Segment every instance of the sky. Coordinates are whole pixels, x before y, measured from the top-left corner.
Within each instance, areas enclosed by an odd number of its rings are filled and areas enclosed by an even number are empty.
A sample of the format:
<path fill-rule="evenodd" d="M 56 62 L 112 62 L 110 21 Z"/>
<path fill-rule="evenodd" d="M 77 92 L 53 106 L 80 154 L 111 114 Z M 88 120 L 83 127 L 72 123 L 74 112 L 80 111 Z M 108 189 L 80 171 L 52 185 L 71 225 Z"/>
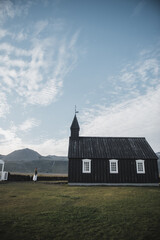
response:
<path fill-rule="evenodd" d="M 80 127 L 80 136 L 129 137 L 145 137 L 155 152 L 160 152 L 160 1 L 156 0 L 80 0 L 0 0 L 0 154 L 8 154 L 16 149 L 30 148 L 45 156 L 50 155 L 67 156 L 71 124 L 75 113 L 75 104 L 78 112 L 77 116 Z"/>

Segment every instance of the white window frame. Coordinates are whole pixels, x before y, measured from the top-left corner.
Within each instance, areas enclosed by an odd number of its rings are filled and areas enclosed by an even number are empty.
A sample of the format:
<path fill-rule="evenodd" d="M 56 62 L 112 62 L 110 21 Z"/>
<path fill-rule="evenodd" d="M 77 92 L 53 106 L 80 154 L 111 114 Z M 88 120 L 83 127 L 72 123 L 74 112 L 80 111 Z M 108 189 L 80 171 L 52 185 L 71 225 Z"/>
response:
<path fill-rule="evenodd" d="M 136 164 L 137 174 L 145 174 L 145 160 L 139 159 L 137 161 L 136 159 Z M 140 166 L 142 166 L 142 170 L 139 169 L 139 164 L 143 164 Z"/>
<path fill-rule="evenodd" d="M 118 172 L 118 160 L 116 159 L 110 159 L 109 161 L 110 169 L 110 173 L 113 174 L 117 174 Z M 116 163 L 115 164 L 116 169 L 114 171 L 112 168 L 112 163 Z"/>
<path fill-rule="evenodd" d="M 91 173 L 91 159 L 83 159 L 82 162 L 82 173 Z M 88 163 L 88 170 L 86 170 L 86 165 L 84 164 Z"/>

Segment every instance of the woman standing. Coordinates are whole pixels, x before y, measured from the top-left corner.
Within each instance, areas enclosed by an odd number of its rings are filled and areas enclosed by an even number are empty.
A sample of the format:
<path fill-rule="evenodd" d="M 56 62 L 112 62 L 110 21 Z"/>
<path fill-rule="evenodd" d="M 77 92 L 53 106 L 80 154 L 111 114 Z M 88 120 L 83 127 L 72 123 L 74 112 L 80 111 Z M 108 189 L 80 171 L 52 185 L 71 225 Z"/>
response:
<path fill-rule="evenodd" d="M 35 169 L 33 179 L 34 182 L 38 181 L 37 180 L 37 174 L 38 172 L 36 167 Z"/>

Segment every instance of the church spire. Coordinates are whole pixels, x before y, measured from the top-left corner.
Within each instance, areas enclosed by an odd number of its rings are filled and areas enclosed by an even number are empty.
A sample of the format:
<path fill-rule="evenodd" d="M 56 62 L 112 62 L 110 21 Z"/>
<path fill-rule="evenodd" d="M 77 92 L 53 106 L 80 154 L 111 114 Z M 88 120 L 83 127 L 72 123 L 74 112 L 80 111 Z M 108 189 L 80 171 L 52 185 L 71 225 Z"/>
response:
<path fill-rule="evenodd" d="M 76 115 L 76 112 L 70 128 L 71 130 L 71 138 L 73 139 L 77 139 L 79 136 L 79 131 L 80 129 Z"/>

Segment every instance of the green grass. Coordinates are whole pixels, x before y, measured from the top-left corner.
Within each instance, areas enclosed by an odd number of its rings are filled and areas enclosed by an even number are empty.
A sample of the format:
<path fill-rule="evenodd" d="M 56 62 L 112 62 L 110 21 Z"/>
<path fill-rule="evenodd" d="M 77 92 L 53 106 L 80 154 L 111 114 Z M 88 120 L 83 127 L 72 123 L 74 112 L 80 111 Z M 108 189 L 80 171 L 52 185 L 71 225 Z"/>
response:
<path fill-rule="evenodd" d="M 66 185 L 57 185 L 40 182 L 35 183 L 29 182 L 12 183 L 0 184 L 0 239 L 5 240 L 5 239 L 28 240 L 68 239 L 98 240 L 105 239 L 139 240 L 142 239 L 148 240 L 155 239 L 160 239 L 160 188 L 155 187 L 73 187 Z"/>

